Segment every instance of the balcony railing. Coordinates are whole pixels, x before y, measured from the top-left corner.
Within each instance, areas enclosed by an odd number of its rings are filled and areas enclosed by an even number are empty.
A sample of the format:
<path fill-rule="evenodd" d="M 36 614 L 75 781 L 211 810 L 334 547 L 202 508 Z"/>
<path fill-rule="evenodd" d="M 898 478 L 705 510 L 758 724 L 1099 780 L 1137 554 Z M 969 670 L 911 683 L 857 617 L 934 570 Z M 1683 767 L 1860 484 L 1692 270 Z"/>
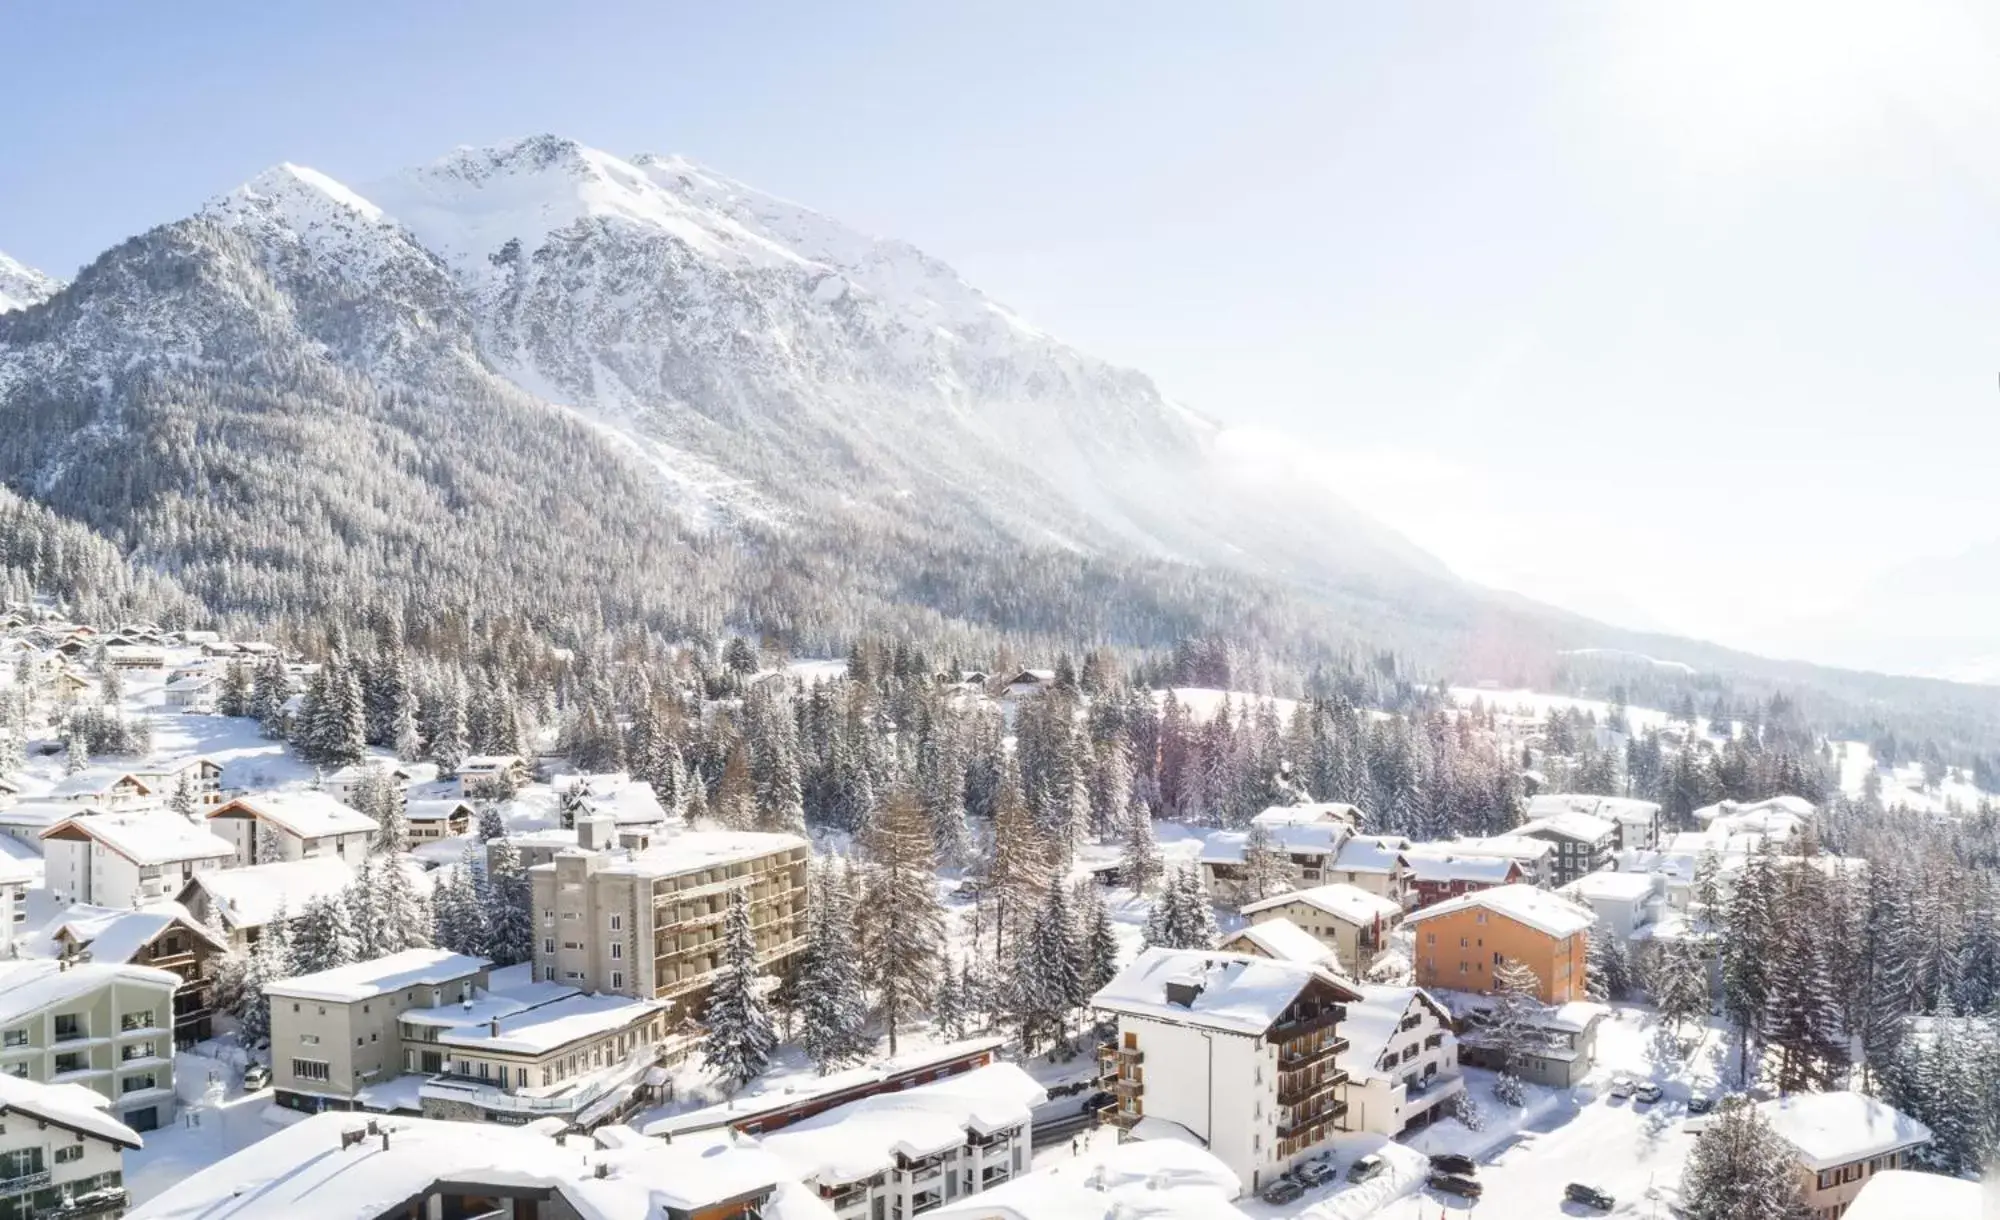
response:
<path fill-rule="evenodd" d="M 1145 1116 L 1141 1113 L 1127 1111 L 1117 1107 L 1100 1111 L 1100 1118 L 1103 1123 L 1128 1132 Z"/>
<path fill-rule="evenodd" d="M 1345 1072 L 1329 1073 L 1317 1080 L 1307 1079 L 1281 1084 L 1277 1099 L 1281 1105 L 1292 1106 L 1304 1103 L 1314 1096 L 1329 1092 L 1347 1083 L 1348 1077 Z"/>
<path fill-rule="evenodd" d="M 1272 1038 L 1279 1041 L 1288 1041 L 1336 1025 L 1347 1017 L 1345 1005 L 1329 1005 L 1315 1012 L 1290 1019 L 1273 1026 L 1270 1032 Z"/>
<path fill-rule="evenodd" d="M 51 1172 L 46 1169 L 0 1180 L 0 1196 L 7 1196 L 34 1191 L 48 1187 L 51 1182 Z"/>
<path fill-rule="evenodd" d="M 1282 1053 L 1278 1065 L 1282 1071 L 1292 1071 L 1311 1066 L 1345 1052 L 1351 1047 L 1347 1039 L 1335 1037 L 1327 1039 L 1316 1047 L 1301 1051 Z"/>
<path fill-rule="evenodd" d="M 1347 1112 L 1347 1103 L 1335 1102 L 1294 1118 L 1287 1122 L 1281 1122 L 1276 1133 L 1280 1139 L 1290 1139 L 1314 1127 L 1335 1122 Z"/>
<path fill-rule="evenodd" d="M 1143 1084 L 1139 1080 L 1120 1076 L 1110 1082 L 1112 1092 L 1120 1098 L 1137 1097 L 1143 1093 Z"/>

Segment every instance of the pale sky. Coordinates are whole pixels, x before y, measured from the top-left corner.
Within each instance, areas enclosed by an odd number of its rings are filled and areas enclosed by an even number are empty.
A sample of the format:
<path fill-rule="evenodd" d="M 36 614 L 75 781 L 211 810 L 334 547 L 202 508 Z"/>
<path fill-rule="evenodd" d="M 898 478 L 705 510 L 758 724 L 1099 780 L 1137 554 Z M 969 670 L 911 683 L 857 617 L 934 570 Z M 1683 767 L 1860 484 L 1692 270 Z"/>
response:
<path fill-rule="evenodd" d="M 2000 538 L 2000 6 L 1791 0 L 1657 4 L 1088 3 L 773 5 L 439 3 L 4 6 L 0 26 L 10 104 L 0 122 L 0 249 L 62 276 L 115 240 L 178 215 L 277 160 L 296 160 L 355 183 L 462 145 L 551 130 L 618 152 L 677 152 L 871 230 L 911 239 L 1055 334 L 1153 375 L 1169 395 L 1291 455 L 1315 452 L 1331 486 L 1428 546 L 1466 576 L 1620 622 L 1842 661 L 1839 610 L 1851 590 L 1887 572 L 1891 594 L 1920 596 L 1923 565 Z M 1802 634 L 1795 619 L 1831 610 L 1833 628 Z"/>

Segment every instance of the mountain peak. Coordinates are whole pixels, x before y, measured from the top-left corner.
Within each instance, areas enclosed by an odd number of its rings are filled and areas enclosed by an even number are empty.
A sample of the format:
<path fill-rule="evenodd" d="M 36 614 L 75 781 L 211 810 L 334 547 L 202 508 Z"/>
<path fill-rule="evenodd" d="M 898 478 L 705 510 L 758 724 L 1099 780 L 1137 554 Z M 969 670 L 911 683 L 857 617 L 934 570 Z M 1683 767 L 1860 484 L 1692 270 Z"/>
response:
<path fill-rule="evenodd" d="M 285 162 L 265 170 L 232 191 L 208 203 L 203 213 L 226 222 L 257 214 L 276 214 L 295 219 L 321 219 L 331 212 L 345 212 L 370 223 L 385 223 L 382 209 L 328 175 L 306 166 Z"/>
<path fill-rule="evenodd" d="M 0 313 L 27 308 L 49 298 L 62 288 L 62 282 L 22 263 L 0 251 Z"/>

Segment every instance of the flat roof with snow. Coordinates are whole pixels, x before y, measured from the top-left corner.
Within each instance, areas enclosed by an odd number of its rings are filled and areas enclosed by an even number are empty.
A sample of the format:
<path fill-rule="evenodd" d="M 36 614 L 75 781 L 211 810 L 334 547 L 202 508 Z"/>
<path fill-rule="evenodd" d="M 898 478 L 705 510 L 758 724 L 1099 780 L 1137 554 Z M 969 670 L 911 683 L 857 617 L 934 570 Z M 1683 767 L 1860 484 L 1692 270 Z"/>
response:
<path fill-rule="evenodd" d="M 1983 1186 L 1979 1183 L 1938 1174 L 1900 1170 L 1881 1170 L 1869 1177 L 1842 1220 L 1948 1220 L 1955 1217 L 1971 1220 L 1981 1215 L 1982 1190 L 1988 1192 L 1986 1216 L 2000 1217 L 2000 1183 Z"/>
<path fill-rule="evenodd" d="M 354 882 L 354 869 L 338 856 L 311 857 L 231 869 L 214 869 L 197 874 L 182 891 L 183 897 L 197 886 L 208 895 L 227 928 L 257 928 L 269 923 L 281 909 L 296 917 L 309 902 L 342 893 Z"/>
<path fill-rule="evenodd" d="M 669 877 L 722 865 L 757 859 L 780 852 L 808 847 L 806 841 L 796 835 L 762 832 L 713 831 L 686 831 L 638 852 L 615 859 L 602 870 L 607 873 L 625 873 L 652 878 Z"/>
<path fill-rule="evenodd" d="M 1414 912 L 1407 917 L 1407 922 L 1416 923 L 1478 908 L 1506 917 L 1558 939 L 1586 931 L 1595 923 L 1595 913 L 1588 908 L 1537 887 L 1515 884 L 1472 892 Z"/>
<path fill-rule="evenodd" d="M 1534 819 L 1517 828 L 1514 833 L 1531 837 L 1541 834 L 1552 834 L 1568 839 L 1592 844 L 1617 836 L 1618 824 L 1601 817 L 1575 812 L 1563 812 L 1553 815 Z"/>
<path fill-rule="evenodd" d="M 264 989 L 269 996 L 343 1003 L 366 1000 L 409 987 L 436 986 L 465 979 L 493 965 L 489 959 L 434 949 L 408 949 L 383 957 L 269 983 Z"/>
<path fill-rule="evenodd" d="M 587 995 L 578 993 L 521 1008 L 511 1013 L 494 1015 L 487 1021 L 472 1021 L 455 1025 L 439 1034 L 439 1042 L 446 1045 L 495 1053 L 540 1056 L 581 1040 L 615 1031 L 667 1008 L 665 1003 L 605 993 Z"/>
<path fill-rule="evenodd" d="M 798 1176 L 824 1186 L 856 1182 L 895 1167 L 898 1156 L 916 1160 L 961 1146 L 971 1133 L 988 1135 L 1029 1122 L 1034 1107 L 1046 1101 L 1047 1092 L 1016 1064 L 999 1062 L 927 1084 L 871 1096 L 830 1109 L 762 1137 L 764 1146 L 794 1168 Z"/>
<path fill-rule="evenodd" d="M 1652 895 L 1662 886 L 1654 874 L 1626 871 L 1598 871 L 1583 876 L 1559 889 L 1557 893 L 1582 900 L 1625 901 L 1639 901 Z"/>
<path fill-rule="evenodd" d="M 209 819 L 251 816 L 271 823 L 300 838 L 309 839 L 341 834 L 374 833 L 379 827 L 373 819 L 323 791 L 301 790 L 257 793 L 237 798 L 209 812 Z"/>
<path fill-rule="evenodd" d="M 170 991 L 180 986 L 182 979 L 168 971 L 126 964 L 95 963 L 65 964 L 53 960 L 32 959 L 0 962 L 0 1023 L 11 1023 L 46 1008 L 72 1001 L 114 982 L 165 987 Z"/>
<path fill-rule="evenodd" d="M 138 1148 L 143 1145 L 139 1135 L 108 1112 L 110 1101 L 94 1090 L 79 1084 L 45 1084 L 0 1072 L 0 1112 L 11 1112 L 106 1141 L 122 1148 Z"/>
<path fill-rule="evenodd" d="M 929 1213 L 940 1220 L 1157 1220 L 1231 1220 L 1245 1215 L 1233 1203 L 1243 1193 L 1241 1180 L 1227 1165 L 1190 1138 L 1141 1138 L 1087 1148 L 1082 1156 L 1055 1161 L 993 1188 L 947 1204 Z M 1138 1126 L 1163 1122 L 1147 1117 Z"/>

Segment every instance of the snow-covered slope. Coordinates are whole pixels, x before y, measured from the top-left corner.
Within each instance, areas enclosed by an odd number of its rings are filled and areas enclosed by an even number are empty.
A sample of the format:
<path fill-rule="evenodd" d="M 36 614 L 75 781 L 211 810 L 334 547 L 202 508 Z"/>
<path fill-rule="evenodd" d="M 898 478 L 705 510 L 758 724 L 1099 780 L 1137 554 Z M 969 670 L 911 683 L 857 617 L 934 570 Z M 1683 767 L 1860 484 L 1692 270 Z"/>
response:
<path fill-rule="evenodd" d="M 46 299 L 60 289 L 61 282 L 21 263 L 0 251 L 0 313 L 26 308 Z"/>

